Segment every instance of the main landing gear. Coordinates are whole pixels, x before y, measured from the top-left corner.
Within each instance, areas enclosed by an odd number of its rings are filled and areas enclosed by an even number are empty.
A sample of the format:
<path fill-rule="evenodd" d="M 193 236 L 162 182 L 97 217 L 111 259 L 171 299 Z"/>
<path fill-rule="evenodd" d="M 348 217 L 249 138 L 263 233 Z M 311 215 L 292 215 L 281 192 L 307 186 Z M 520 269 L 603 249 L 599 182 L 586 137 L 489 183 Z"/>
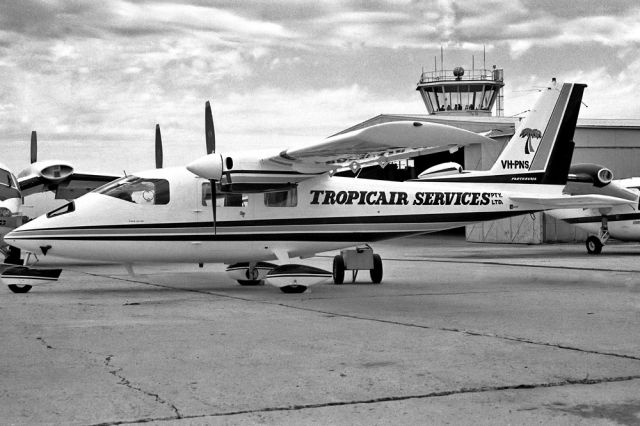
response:
<path fill-rule="evenodd" d="M 589 236 L 586 241 L 586 247 L 588 254 L 595 255 L 600 254 L 604 245 L 605 245 L 608 240 L 610 236 L 608 228 L 608 221 L 607 217 L 603 215 L 601 221 L 601 226 L 599 232 L 597 236 L 593 235 Z"/>
<path fill-rule="evenodd" d="M 333 262 L 333 275 L 334 283 L 338 285 L 344 283 L 345 271 L 352 270 L 352 282 L 355 282 L 357 275 L 360 270 L 369 270 L 371 281 L 377 284 L 381 282 L 383 277 L 383 267 L 381 257 L 373 252 L 373 248 L 366 246 L 354 249 L 342 250 L 340 254 L 335 256 Z"/>

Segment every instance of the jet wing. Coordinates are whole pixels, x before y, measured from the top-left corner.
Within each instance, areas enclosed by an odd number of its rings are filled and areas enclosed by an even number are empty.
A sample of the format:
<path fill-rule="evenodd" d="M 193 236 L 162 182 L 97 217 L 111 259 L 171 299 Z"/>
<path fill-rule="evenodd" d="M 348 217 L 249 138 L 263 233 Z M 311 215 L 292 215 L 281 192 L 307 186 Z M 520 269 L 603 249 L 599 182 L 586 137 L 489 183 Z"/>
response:
<path fill-rule="evenodd" d="M 416 121 L 412 122 L 401 121 L 384 123 L 329 137 L 320 143 L 301 148 L 284 150 L 279 155 L 266 159 L 278 164 L 290 163 L 297 172 L 314 172 L 334 170 L 349 167 L 356 170 L 364 166 L 378 164 L 383 166 L 390 161 L 405 159 L 430 153 L 457 149 L 458 147 L 476 143 L 490 142 L 492 139 L 463 129 L 436 123 Z"/>
<path fill-rule="evenodd" d="M 122 176 L 84 173 L 71 173 L 63 177 L 49 177 L 37 172 L 18 177 L 19 188 L 24 196 L 47 191 L 55 192 L 55 199 L 65 199 L 69 200 L 77 198 L 97 188 Z"/>
<path fill-rule="evenodd" d="M 553 197 L 513 196 L 509 197 L 512 201 L 543 206 L 549 209 L 584 208 L 602 208 L 611 207 L 616 205 L 629 204 L 636 204 L 633 202 L 620 198 L 603 195 L 594 195 L 569 195 L 557 197 Z"/>

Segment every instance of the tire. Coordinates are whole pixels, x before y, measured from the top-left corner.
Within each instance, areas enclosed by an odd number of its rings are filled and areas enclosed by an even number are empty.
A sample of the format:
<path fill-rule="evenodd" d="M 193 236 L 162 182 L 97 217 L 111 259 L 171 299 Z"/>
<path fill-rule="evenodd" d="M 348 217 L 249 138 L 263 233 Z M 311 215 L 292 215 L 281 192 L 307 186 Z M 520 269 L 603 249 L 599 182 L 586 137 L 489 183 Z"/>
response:
<path fill-rule="evenodd" d="M 8 285 L 9 289 L 14 293 L 25 293 L 29 292 L 32 288 L 32 286 L 30 285 L 19 285 L 12 284 Z"/>
<path fill-rule="evenodd" d="M 265 281 L 261 280 L 237 280 L 238 283 L 242 286 L 256 286 L 263 285 Z"/>
<path fill-rule="evenodd" d="M 305 292 L 307 289 L 307 287 L 302 285 L 287 285 L 289 286 L 284 286 L 279 289 L 284 293 L 291 294 L 297 294 Z"/>
<path fill-rule="evenodd" d="M 601 242 L 598 237 L 593 236 L 591 236 L 587 238 L 586 243 L 586 247 L 588 254 L 595 255 L 600 254 L 604 245 Z"/>
<path fill-rule="evenodd" d="M 333 276 L 334 284 L 338 285 L 343 284 L 344 280 L 345 270 L 344 259 L 342 255 L 335 255 L 333 262 Z"/>
<path fill-rule="evenodd" d="M 381 256 L 377 254 L 373 254 L 373 259 L 374 267 L 370 271 L 370 276 L 373 283 L 377 284 L 381 282 L 383 277 L 383 268 Z"/>

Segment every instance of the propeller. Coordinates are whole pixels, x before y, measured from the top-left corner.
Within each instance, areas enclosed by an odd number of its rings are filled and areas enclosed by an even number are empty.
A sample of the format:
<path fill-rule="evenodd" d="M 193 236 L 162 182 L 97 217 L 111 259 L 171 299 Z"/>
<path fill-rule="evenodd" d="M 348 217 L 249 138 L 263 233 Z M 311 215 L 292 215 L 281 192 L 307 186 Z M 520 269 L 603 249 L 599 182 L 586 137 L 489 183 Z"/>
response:
<path fill-rule="evenodd" d="M 34 129 L 31 134 L 30 156 L 30 160 L 31 164 L 35 163 L 37 160 L 37 133 Z"/>
<path fill-rule="evenodd" d="M 155 161 L 157 170 L 163 168 L 163 156 L 162 141 L 160 128 L 159 124 L 156 124 L 155 139 Z"/>
<path fill-rule="evenodd" d="M 205 127 L 206 149 L 208 155 L 215 153 L 215 133 L 210 102 L 206 100 L 205 109 Z M 216 204 L 217 196 L 217 183 L 214 179 L 210 179 L 211 190 L 212 194 L 212 200 L 213 222 L 214 234 L 217 234 L 217 208 Z"/>
<path fill-rule="evenodd" d="M 206 146 L 207 154 L 215 153 L 215 134 L 214 127 L 210 102 L 206 100 L 205 109 L 205 122 L 206 142 Z"/>

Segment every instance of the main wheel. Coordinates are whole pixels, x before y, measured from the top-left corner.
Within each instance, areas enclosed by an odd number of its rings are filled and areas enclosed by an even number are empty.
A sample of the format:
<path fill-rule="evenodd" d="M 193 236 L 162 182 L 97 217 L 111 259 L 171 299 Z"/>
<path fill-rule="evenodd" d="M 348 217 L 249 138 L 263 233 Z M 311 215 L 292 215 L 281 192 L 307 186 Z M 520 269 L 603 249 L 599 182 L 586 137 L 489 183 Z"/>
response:
<path fill-rule="evenodd" d="M 242 286 L 254 286 L 263 285 L 265 281 L 261 280 L 237 280 L 238 283 Z"/>
<path fill-rule="evenodd" d="M 595 236 L 589 236 L 586 241 L 586 248 L 588 253 L 594 255 L 600 254 L 602 250 L 603 246 L 603 245 L 600 240 L 600 239 Z"/>
<path fill-rule="evenodd" d="M 372 282 L 377 284 L 381 282 L 383 277 L 383 268 L 382 261 L 380 255 L 374 253 L 373 257 L 373 261 L 374 265 L 373 269 L 370 270 L 370 275 Z"/>
<path fill-rule="evenodd" d="M 32 286 L 30 285 L 20 285 L 10 284 L 8 286 L 11 291 L 15 293 L 25 293 L 29 292 L 32 288 Z"/>
<path fill-rule="evenodd" d="M 279 289 L 284 293 L 291 294 L 298 293 L 302 293 L 306 291 L 307 287 L 303 285 L 287 285 L 289 286 L 284 286 Z"/>
<path fill-rule="evenodd" d="M 333 260 L 333 276 L 334 284 L 343 284 L 344 280 L 345 270 L 344 259 L 342 255 L 336 255 Z"/>

